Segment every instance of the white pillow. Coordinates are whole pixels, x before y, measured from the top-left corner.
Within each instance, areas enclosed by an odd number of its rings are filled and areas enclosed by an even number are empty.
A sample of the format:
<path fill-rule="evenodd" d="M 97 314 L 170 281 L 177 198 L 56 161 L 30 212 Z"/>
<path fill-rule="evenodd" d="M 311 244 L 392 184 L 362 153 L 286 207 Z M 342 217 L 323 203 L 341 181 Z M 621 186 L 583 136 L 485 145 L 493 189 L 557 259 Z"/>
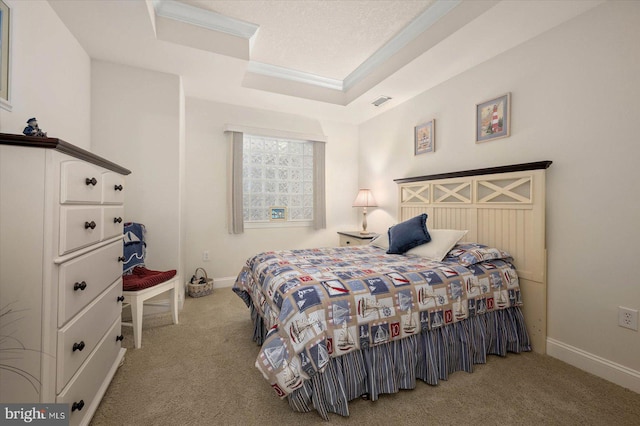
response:
<path fill-rule="evenodd" d="M 388 232 L 383 232 L 385 233 L 380 234 L 372 240 L 369 244 L 374 246 L 386 250 L 384 251 L 388 250 L 389 246 L 389 241 Z"/>
<path fill-rule="evenodd" d="M 409 250 L 407 253 L 437 261 L 441 261 L 454 246 L 459 241 L 467 234 L 468 230 L 438 229 L 427 229 L 431 237 L 431 241 Z"/>

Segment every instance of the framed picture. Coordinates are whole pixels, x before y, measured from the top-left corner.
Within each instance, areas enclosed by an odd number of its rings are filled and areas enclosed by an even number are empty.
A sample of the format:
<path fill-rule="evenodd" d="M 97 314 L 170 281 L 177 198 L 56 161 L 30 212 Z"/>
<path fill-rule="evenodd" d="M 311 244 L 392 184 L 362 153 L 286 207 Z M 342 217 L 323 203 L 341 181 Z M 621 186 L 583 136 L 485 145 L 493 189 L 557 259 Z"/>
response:
<path fill-rule="evenodd" d="M 511 92 L 501 96 L 481 103 L 476 105 L 476 143 L 483 142 L 510 136 L 510 110 Z"/>
<path fill-rule="evenodd" d="M 426 123 L 419 125 L 415 127 L 414 138 L 414 155 L 417 155 L 436 151 L 435 150 L 435 119 L 433 119 Z"/>
<path fill-rule="evenodd" d="M 287 208 L 285 207 L 270 207 L 270 221 L 286 221 L 287 219 Z"/>
<path fill-rule="evenodd" d="M 10 11 L 8 6 L 1 0 L 0 1 L 0 106 L 4 107 L 8 106 L 9 96 L 9 42 Z"/>

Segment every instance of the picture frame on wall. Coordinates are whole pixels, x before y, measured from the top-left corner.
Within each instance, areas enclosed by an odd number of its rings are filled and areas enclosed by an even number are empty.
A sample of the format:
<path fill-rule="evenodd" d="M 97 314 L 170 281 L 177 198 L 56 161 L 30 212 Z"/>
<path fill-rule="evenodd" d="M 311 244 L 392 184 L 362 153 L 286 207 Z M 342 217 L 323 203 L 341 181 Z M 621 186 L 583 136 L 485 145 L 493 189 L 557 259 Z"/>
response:
<path fill-rule="evenodd" d="M 498 97 L 476 104 L 476 143 L 480 143 L 497 139 L 510 137 L 511 94 L 510 92 Z"/>
<path fill-rule="evenodd" d="M 4 1 L 0 0 L 0 106 L 6 109 L 10 109 L 9 102 L 9 79 L 10 45 L 10 30 L 10 9 Z"/>
<path fill-rule="evenodd" d="M 285 207 L 270 207 L 270 221 L 286 221 L 287 219 L 287 208 Z"/>
<path fill-rule="evenodd" d="M 419 125 L 415 127 L 414 132 L 414 155 L 418 155 L 426 153 L 435 152 L 435 118 L 425 123 Z"/>

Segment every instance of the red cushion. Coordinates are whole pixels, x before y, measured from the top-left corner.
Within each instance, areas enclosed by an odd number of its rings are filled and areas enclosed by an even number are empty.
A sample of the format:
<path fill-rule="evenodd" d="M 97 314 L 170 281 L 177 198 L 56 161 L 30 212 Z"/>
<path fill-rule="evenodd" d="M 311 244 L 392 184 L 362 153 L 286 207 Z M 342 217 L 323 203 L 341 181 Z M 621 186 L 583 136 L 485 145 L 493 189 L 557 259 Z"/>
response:
<path fill-rule="evenodd" d="M 124 291 L 136 291 L 151 287 L 164 282 L 172 278 L 176 275 L 177 270 L 159 271 L 150 270 L 144 267 L 135 267 L 131 274 L 123 275 L 123 287 Z"/>

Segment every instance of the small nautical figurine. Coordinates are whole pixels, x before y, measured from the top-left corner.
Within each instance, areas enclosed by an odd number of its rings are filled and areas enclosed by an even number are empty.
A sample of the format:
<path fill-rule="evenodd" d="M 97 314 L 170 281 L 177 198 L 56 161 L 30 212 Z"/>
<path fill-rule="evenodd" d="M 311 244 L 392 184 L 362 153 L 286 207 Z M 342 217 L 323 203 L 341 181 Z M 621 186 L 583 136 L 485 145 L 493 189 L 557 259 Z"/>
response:
<path fill-rule="evenodd" d="M 27 122 L 28 126 L 24 127 L 23 134 L 24 134 L 28 136 L 47 137 L 47 133 L 42 131 L 39 127 L 37 121 L 35 117 L 28 119 Z"/>

